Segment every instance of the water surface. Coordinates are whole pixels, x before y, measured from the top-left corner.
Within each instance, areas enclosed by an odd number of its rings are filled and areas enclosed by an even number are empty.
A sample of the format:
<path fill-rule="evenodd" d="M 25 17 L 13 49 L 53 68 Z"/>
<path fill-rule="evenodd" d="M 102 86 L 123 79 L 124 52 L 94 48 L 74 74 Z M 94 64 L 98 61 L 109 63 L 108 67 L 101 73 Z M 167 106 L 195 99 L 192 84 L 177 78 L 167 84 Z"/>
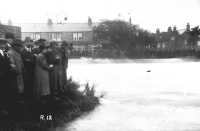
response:
<path fill-rule="evenodd" d="M 183 59 L 138 59 L 134 60 L 126 59 L 122 60 L 98 59 L 87 59 L 83 58 L 75 60 L 69 60 L 69 64 L 68 75 L 72 76 L 77 81 L 83 84 L 87 81 L 92 84 L 92 83 L 96 83 L 96 95 L 100 95 L 102 92 L 106 92 L 105 98 L 101 99 L 101 105 L 99 106 L 93 111 L 68 124 L 60 130 L 71 131 L 123 131 L 146 130 L 146 131 L 153 130 L 200 130 L 200 84 L 199 80 L 200 70 L 200 63 L 196 60 L 187 58 Z"/>

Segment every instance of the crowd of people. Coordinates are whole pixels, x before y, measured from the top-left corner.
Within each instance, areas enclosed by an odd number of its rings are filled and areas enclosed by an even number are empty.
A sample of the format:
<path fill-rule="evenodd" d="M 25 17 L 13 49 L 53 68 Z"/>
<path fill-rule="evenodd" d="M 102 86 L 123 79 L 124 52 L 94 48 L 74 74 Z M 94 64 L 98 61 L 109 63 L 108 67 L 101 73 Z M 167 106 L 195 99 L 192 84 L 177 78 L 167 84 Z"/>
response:
<path fill-rule="evenodd" d="M 17 108 L 20 105 L 28 105 L 33 101 L 37 101 L 45 104 L 47 101 L 47 97 L 55 101 L 59 101 L 58 94 L 64 92 L 67 88 L 67 75 L 66 71 L 68 67 L 68 59 L 71 46 L 65 41 L 60 42 L 54 41 L 47 41 L 44 39 L 40 39 L 36 41 L 33 41 L 28 37 L 23 41 L 14 37 L 13 33 L 8 33 L 5 37 L 0 39 L 0 110 L 2 114 L 9 114 L 12 110 Z"/>

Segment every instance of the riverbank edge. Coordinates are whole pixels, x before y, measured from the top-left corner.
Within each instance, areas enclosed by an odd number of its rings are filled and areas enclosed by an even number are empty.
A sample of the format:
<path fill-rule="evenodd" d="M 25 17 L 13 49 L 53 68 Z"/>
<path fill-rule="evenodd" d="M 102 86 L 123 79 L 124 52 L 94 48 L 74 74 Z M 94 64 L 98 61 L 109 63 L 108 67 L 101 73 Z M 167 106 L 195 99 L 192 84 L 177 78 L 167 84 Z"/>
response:
<path fill-rule="evenodd" d="M 64 92 L 59 94 L 58 96 L 60 100 L 58 101 L 53 101 L 49 96 L 48 100 L 49 101 L 45 104 L 34 101 L 34 102 L 28 105 L 22 105 L 12 113 L 8 115 L 0 115 L 0 130 L 5 131 L 3 130 L 10 131 L 46 131 L 53 130 L 57 128 L 61 127 L 73 120 L 79 117 L 86 112 L 92 111 L 95 107 L 99 105 L 99 97 L 95 97 L 95 86 L 88 83 L 85 84 L 85 88 L 83 91 L 79 91 L 80 85 L 79 83 L 75 81 L 70 78 L 68 81 L 67 90 Z M 42 120 L 41 116 L 44 116 Z"/>

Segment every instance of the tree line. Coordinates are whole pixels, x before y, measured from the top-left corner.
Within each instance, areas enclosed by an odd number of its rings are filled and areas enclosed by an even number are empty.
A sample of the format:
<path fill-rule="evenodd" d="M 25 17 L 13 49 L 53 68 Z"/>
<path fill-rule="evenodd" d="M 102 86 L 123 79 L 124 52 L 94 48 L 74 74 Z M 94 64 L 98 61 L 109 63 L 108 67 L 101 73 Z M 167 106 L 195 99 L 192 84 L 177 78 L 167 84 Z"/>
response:
<path fill-rule="evenodd" d="M 109 42 L 110 46 L 109 49 L 110 51 L 114 49 L 117 53 L 119 55 L 123 53 L 125 56 L 129 57 L 133 57 L 134 55 L 141 56 L 146 56 L 146 54 L 149 54 L 149 56 L 158 52 L 156 49 L 158 43 L 156 39 L 152 34 L 151 32 L 142 28 L 138 25 L 135 25 L 129 22 L 128 22 L 121 20 L 109 20 L 105 19 L 107 20 L 102 20 L 99 25 L 94 27 L 93 29 L 94 35 L 94 41 L 105 41 Z M 198 38 L 200 34 L 200 30 L 198 26 L 189 31 L 188 33 L 190 37 L 189 37 L 187 41 L 188 45 L 193 45 L 197 44 Z M 172 56 L 174 56 L 175 57 L 177 52 L 181 52 L 180 51 L 180 50 L 173 52 Z M 168 55 L 167 53 L 170 52 L 170 56 L 172 53 L 171 51 L 166 51 L 165 49 L 164 53 Z M 154 53 L 149 53 L 151 49 L 151 52 L 153 49 Z M 183 54 L 186 54 L 184 50 Z"/>

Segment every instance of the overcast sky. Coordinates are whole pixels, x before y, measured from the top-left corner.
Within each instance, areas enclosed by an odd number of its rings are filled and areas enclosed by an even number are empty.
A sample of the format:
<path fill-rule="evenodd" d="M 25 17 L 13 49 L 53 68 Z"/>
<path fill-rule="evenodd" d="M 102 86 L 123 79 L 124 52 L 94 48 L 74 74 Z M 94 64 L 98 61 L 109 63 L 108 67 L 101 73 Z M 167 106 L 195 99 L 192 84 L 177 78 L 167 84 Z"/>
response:
<path fill-rule="evenodd" d="M 89 16 L 91 17 L 93 22 L 97 22 L 103 19 L 122 19 L 128 21 L 130 16 L 132 19 L 132 23 L 137 24 L 141 27 L 150 31 L 154 33 L 158 27 L 162 31 L 166 31 L 169 26 L 174 27 L 172 26 L 176 25 L 177 29 L 184 29 L 187 23 L 190 23 L 191 27 L 196 27 L 194 26 L 200 25 L 200 0 L 0 0 L 0 19 L 2 23 L 7 23 L 8 19 L 11 19 L 13 23 L 46 23 L 48 18 L 52 18 L 53 22 L 64 22 L 64 17 L 68 17 L 67 23 L 77 22 L 87 22 Z"/>

